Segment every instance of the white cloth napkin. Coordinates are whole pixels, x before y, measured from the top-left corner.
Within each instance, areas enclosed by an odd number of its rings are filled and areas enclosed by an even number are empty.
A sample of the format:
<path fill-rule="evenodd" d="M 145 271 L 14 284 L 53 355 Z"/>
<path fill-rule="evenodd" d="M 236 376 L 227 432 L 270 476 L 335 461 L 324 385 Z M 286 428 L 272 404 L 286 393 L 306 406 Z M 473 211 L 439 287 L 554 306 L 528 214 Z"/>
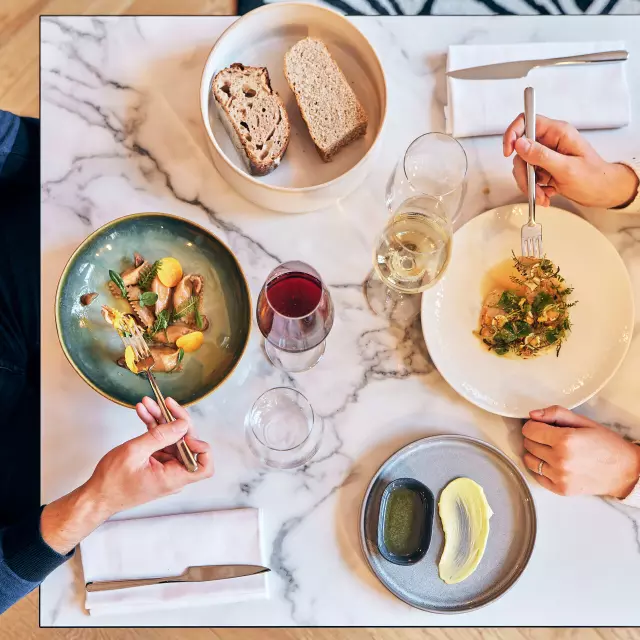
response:
<path fill-rule="evenodd" d="M 626 63 L 608 63 L 570 66 L 533 68 L 525 78 L 497 80 L 467 80 L 447 78 L 447 104 L 444 109 L 448 133 L 458 138 L 476 136 L 502 134 L 511 121 L 524 109 L 524 88 L 532 85 L 536 90 L 537 113 L 572 123 L 577 129 L 621 128 L 629 123 L 631 109 L 626 74 Z M 625 49 L 624 42 L 569 42 L 563 43 L 534 43 L 503 45 L 459 45 L 448 47 L 447 71 L 502 62 L 548 58 Z"/>
<path fill-rule="evenodd" d="M 242 509 L 184 514 L 128 520 L 108 521 L 80 544 L 85 582 L 107 580 L 129 579 L 179 575 L 189 566 L 225 564 L 246 564 L 263 565 L 260 541 L 260 513 L 258 509 Z M 137 587 L 111 591 L 86 593 L 85 605 L 91 615 L 96 615 L 228 603 L 268 597 L 266 573 L 224 580 L 194 583 L 174 583 Z"/>

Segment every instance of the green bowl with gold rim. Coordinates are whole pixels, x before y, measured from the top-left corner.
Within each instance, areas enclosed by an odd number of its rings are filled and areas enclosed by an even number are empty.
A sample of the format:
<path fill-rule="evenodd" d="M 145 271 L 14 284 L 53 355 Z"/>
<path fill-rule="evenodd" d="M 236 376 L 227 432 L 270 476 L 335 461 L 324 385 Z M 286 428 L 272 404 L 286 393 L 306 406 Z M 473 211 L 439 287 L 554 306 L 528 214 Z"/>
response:
<path fill-rule="evenodd" d="M 204 277 L 204 313 L 211 323 L 204 333 L 204 343 L 197 351 L 185 354 L 181 372 L 156 374 L 158 384 L 165 397 L 169 396 L 186 406 L 197 402 L 216 389 L 232 372 L 244 353 L 249 338 L 251 323 L 251 300 L 248 284 L 239 263 L 229 248 L 208 230 L 188 220 L 162 213 L 139 213 L 114 220 L 91 234 L 72 255 L 59 282 L 56 299 L 56 322 L 59 339 L 65 355 L 78 374 L 94 389 L 107 398 L 121 405 L 132 407 L 151 391 L 146 376 L 134 374 L 115 363 L 124 353 L 123 344 L 114 330 L 101 316 L 102 304 L 118 307 L 118 303 L 108 290 L 109 270 L 120 271 L 132 264 L 134 251 L 150 262 L 169 256 L 176 258 L 182 266 L 184 274 L 198 274 Z M 94 292 L 99 296 L 88 306 L 82 305 L 81 296 Z"/>

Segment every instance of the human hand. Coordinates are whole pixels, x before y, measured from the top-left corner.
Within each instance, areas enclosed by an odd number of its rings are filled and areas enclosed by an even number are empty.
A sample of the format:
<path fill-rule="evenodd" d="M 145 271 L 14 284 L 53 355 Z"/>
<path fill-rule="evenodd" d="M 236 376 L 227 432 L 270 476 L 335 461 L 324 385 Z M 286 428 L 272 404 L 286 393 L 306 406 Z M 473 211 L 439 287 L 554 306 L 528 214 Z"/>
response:
<path fill-rule="evenodd" d="M 157 402 L 145 397 L 136 407 L 137 414 L 147 427 L 147 433 L 124 443 L 107 453 L 99 462 L 90 479 L 72 492 L 47 505 L 42 512 L 40 525 L 42 538 L 50 547 L 59 553 L 66 554 L 98 526 L 115 513 L 179 491 L 187 485 L 212 476 L 213 464 L 208 443 L 194 438 L 189 413 L 171 398 L 166 401 L 171 414 L 178 420 L 165 425 Z M 197 457 L 198 471 L 191 473 L 179 461 L 175 444 L 183 437 Z"/>
<path fill-rule="evenodd" d="M 623 207 L 633 201 L 638 191 L 638 179 L 634 171 L 625 165 L 605 161 L 572 125 L 540 115 L 536 117 L 536 143 L 524 137 L 525 127 L 524 114 L 520 114 L 508 127 L 503 137 L 503 152 L 506 158 L 516 151 L 513 163 L 513 174 L 518 186 L 523 193 L 527 194 L 527 163 L 536 166 L 536 203 L 547 207 L 553 195 L 560 194 L 584 206 L 607 208 Z"/>
<path fill-rule="evenodd" d="M 547 489 L 560 495 L 603 495 L 622 499 L 631 493 L 640 476 L 640 447 L 629 442 L 611 430 L 585 417 L 558 406 L 529 412 L 531 419 L 523 426 L 524 445 L 527 452 L 524 456 L 525 465 L 537 474 L 540 462 L 544 461 L 541 475 L 536 475 L 538 482 Z"/>
<path fill-rule="evenodd" d="M 208 443 L 194 438 L 189 413 L 172 399 L 167 399 L 167 407 L 177 421 L 165 424 L 157 403 L 149 398 L 145 398 L 136 407 L 137 414 L 147 427 L 147 433 L 122 444 L 108 453 L 101 459 L 87 484 L 88 489 L 98 496 L 109 516 L 120 511 L 178 492 L 187 485 L 209 477 L 213 474 L 213 464 Z M 197 456 L 198 470 L 192 473 L 186 470 L 178 457 L 175 445 L 182 437 Z"/>

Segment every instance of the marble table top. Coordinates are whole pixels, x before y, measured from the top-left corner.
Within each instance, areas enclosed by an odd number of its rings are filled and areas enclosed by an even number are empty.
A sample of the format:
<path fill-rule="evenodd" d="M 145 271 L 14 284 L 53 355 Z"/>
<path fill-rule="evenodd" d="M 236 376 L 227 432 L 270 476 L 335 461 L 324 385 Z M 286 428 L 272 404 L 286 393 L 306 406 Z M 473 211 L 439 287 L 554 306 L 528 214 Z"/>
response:
<path fill-rule="evenodd" d="M 383 151 L 374 172 L 360 189 L 331 209 L 297 216 L 264 211 L 244 200 L 222 181 L 208 157 L 198 106 L 199 81 L 204 62 L 215 39 L 235 18 L 215 17 L 43 17 L 41 35 L 43 362 L 42 480 L 44 501 L 55 499 L 87 479 L 99 458 L 114 446 L 141 432 L 135 413 L 102 399 L 73 372 L 57 342 L 53 311 L 56 285 L 67 258 L 88 234 L 111 219 L 138 211 L 162 211 L 189 218 L 215 232 L 230 245 L 247 273 L 254 298 L 267 274 L 279 261 L 302 258 L 314 265 L 331 287 L 337 315 L 324 360 L 312 371 L 289 378 L 272 368 L 262 354 L 257 330 L 239 367 L 222 389 L 191 409 L 200 436 L 214 445 L 216 476 L 175 495 L 121 515 L 131 517 L 244 506 L 263 509 L 265 558 L 270 568 L 270 600 L 218 607 L 92 618 L 85 612 L 81 564 L 78 556 L 51 574 L 41 588 L 41 624 L 62 626 L 113 625 L 279 625 L 640 625 L 640 512 L 592 497 L 562 498 L 542 490 L 528 473 L 538 512 L 538 538 L 530 564 L 516 585 L 502 598 L 481 610 L 447 618 L 414 610 L 388 593 L 371 574 L 360 551 L 357 520 L 364 491 L 375 470 L 393 451 L 422 436 L 455 432 L 481 438 L 496 445 L 522 467 L 521 421 L 486 414 L 461 398 L 445 383 L 426 355 L 419 325 L 403 333 L 368 311 L 360 287 L 370 268 L 374 238 L 386 219 L 383 187 L 395 161 L 413 138 L 428 130 L 443 130 L 444 68 L 448 44 L 578 40 L 625 40 L 630 52 L 628 74 L 636 115 L 640 104 L 640 17 L 619 17 L 426 17 L 352 18 L 379 53 L 389 81 L 389 119 Z M 310 399 L 326 430 L 321 451 L 303 471 L 282 472 L 262 470 L 244 446 L 242 419 L 253 401 L 263 390 L 281 384 L 294 385 Z M 499 138 L 464 139 L 470 161 L 469 186 L 462 219 L 503 204 L 525 200 L 513 184 L 510 161 L 502 157 Z M 637 331 L 628 356 L 612 382 L 581 410 L 624 434 L 640 436 L 640 338 Z M 582 214 L 604 231 L 623 256 L 633 280 L 636 308 L 640 310 L 640 216 L 584 211 L 560 199 L 557 204 Z M 640 151 L 640 118 L 623 130 L 591 132 L 586 135 L 608 160 L 630 159 Z"/>

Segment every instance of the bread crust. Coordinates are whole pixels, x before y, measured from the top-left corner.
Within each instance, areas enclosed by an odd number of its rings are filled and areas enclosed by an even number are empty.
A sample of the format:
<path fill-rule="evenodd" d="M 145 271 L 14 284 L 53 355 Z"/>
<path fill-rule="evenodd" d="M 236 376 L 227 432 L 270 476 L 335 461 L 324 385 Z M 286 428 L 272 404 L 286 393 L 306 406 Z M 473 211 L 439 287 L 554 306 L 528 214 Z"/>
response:
<path fill-rule="evenodd" d="M 290 123 L 283 100 L 272 88 L 269 73 L 267 67 L 254 67 L 246 66 L 241 63 L 234 63 L 228 67 L 219 71 L 212 80 L 212 90 L 217 114 L 229 135 L 234 145 L 238 151 L 251 175 L 260 177 L 268 175 L 278 167 L 285 153 L 289 143 L 291 134 L 291 128 Z M 231 72 L 243 72 L 247 71 L 261 75 L 264 80 L 268 96 L 276 102 L 285 128 L 284 142 L 276 155 L 267 157 L 263 159 L 258 156 L 247 141 L 245 132 L 241 131 L 239 125 L 231 114 L 227 101 L 221 94 L 219 82 L 222 75 Z"/>

